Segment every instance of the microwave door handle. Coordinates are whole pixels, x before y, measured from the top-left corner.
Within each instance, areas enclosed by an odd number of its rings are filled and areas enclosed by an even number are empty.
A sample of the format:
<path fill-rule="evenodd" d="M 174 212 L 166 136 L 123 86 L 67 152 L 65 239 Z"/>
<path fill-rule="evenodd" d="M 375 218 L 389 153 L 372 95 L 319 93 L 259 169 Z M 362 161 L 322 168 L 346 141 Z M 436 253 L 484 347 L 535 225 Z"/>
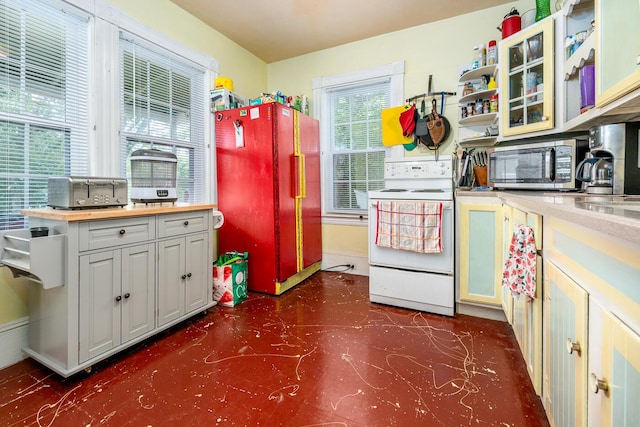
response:
<path fill-rule="evenodd" d="M 550 147 L 545 153 L 545 178 L 547 182 L 553 182 L 555 175 L 555 149 Z"/>

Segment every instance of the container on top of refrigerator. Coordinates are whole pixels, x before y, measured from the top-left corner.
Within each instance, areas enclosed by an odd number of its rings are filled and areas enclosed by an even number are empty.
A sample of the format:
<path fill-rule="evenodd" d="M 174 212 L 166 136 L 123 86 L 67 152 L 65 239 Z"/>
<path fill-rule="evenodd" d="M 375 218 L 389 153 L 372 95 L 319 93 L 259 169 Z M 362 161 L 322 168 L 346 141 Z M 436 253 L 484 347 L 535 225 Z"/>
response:
<path fill-rule="evenodd" d="M 210 90 L 210 95 L 211 105 L 210 103 L 211 112 L 219 111 L 243 107 L 249 105 L 249 100 L 225 88 L 220 88 L 218 89 Z"/>

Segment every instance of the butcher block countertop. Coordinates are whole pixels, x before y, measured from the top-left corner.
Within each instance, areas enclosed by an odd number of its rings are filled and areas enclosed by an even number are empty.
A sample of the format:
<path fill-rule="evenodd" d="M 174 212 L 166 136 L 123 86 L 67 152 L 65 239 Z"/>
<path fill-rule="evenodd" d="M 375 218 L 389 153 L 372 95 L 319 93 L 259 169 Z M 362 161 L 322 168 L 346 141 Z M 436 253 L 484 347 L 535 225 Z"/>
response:
<path fill-rule="evenodd" d="M 107 219 L 114 219 L 141 216 L 161 214 L 166 214 L 213 209 L 217 209 L 217 204 L 187 204 L 183 203 L 169 204 L 153 203 L 155 204 L 139 204 L 129 205 L 122 207 L 87 209 L 69 210 L 48 208 L 32 209 L 25 209 L 20 212 L 26 216 L 54 220 L 64 221 L 68 222 Z"/>

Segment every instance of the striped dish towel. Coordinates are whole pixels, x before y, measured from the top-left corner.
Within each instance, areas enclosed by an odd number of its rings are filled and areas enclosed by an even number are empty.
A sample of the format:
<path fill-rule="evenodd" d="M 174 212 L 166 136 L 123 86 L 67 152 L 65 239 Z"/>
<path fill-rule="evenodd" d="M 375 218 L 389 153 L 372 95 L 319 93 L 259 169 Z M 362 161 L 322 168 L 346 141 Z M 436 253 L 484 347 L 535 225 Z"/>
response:
<path fill-rule="evenodd" d="M 442 232 L 442 214 L 443 204 L 439 202 L 393 201 L 377 201 L 377 229 L 375 242 L 378 246 L 412 251 L 422 253 L 441 253 L 443 249 L 441 236 Z"/>

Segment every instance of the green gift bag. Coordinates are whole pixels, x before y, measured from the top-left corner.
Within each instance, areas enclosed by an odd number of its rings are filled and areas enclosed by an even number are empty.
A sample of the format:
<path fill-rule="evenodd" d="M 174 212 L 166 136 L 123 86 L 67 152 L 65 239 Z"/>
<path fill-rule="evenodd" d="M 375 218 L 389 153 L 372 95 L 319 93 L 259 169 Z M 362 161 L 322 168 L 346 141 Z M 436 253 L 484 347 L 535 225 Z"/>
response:
<path fill-rule="evenodd" d="M 213 264 L 213 298 L 220 306 L 232 307 L 248 298 L 247 288 L 248 270 L 248 253 L 228 252 L 219 257 Z"/>

